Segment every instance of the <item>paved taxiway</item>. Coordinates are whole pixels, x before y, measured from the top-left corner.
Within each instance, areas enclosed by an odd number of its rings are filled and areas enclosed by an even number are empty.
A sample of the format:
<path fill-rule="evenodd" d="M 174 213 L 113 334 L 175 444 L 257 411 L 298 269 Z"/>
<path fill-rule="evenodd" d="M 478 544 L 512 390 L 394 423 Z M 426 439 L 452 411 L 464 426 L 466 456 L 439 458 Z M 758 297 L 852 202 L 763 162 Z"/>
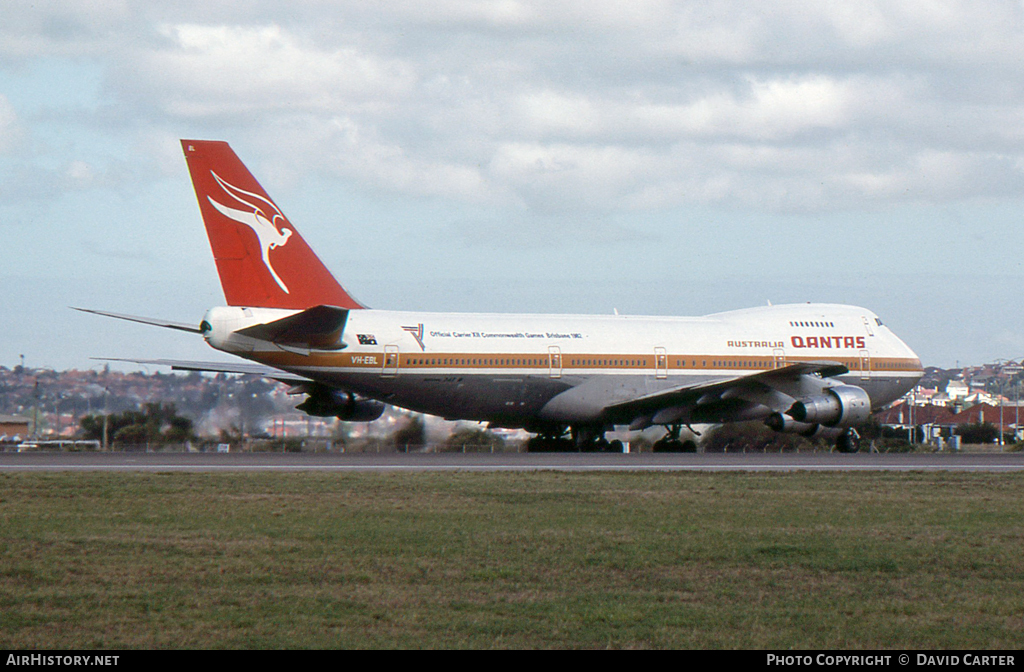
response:
<path fill-rule="evenodd" d="M 0 472 L 65 471 L 129 471 L 140 472 L 215 471 L 349 471 L 525 471 L 548 470 L 575 471 L 947 471 L 975 471 L 998 472 L 1024 471 L 1024 453 L 948 454 L 860 454 L 848 455 L 835 453 L 787 454 L 528 454 L 507 453 L 493 454 L 437 454 L 239 453 L 225 454 L 203 453 L 115 453 L 0 453 Z"/>

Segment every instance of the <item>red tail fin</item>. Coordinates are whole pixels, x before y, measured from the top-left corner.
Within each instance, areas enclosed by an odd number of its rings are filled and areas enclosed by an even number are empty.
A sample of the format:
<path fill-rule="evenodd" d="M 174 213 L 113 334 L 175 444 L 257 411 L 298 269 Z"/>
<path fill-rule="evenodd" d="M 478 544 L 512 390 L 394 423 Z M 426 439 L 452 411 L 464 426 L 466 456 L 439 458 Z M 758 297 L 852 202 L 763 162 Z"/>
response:
<path fill-rule="evenodd" d="M 366 307 L 353 299 L 331 274 L 235 154 L 226 142 L 181 140 L 227 303 L 234 306 L 304 309 L 319 305 L 327 305 L 350 309 Z"/>

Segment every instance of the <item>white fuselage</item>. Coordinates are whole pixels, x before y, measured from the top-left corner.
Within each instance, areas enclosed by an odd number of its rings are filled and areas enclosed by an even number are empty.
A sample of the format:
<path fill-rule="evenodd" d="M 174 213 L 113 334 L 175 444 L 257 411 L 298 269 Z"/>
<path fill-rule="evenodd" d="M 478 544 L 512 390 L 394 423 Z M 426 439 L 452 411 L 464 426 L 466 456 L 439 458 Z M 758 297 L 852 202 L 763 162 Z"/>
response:
<path fill-rule="evenodd" d="M 276 345 L 234 333 L 239 329 L 279 319 L 298 311 L 273 309 L 222 307 L 207 312 L 208 342 L 215 348 L 405 408 L 450 418 L 486 420 L 498 425 L 531 428 L 546 423 L 603 423 L 601 409 L 616 402 L 687 384 L 736 378 L 801 362 L 837 362 L 850 370 L 838 380 L 864 388 L 874 409 L 890 403 L 911 389 L 923 373 L 919 358 L 870 311 L 858 307 L 829 304 L 793 304 L 732 311 L 700 317 L 650 317 L 607 315 L 479 314 L 405 312 L 366 309 L 350 311 L 344 330 L 342 349 L 310 351 Z"/>

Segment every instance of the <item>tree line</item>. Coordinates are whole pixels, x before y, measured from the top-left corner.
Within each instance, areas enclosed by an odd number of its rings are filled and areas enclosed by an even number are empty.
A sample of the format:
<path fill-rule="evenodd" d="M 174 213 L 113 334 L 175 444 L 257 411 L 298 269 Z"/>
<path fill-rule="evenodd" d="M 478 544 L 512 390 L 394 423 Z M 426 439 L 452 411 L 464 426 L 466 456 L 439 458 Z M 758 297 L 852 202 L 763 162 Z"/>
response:
<path fill-rule="evenodd" d="M 86 439 L 128 444 L 156 444 L 183 443 L 195 438 L 193 422 L 190 418 L 178 414 L 174 403 L 146 403 L 141 410 L 127 410 L 120 413 L 86 415 L 79 420 L 82 434 Z"/>

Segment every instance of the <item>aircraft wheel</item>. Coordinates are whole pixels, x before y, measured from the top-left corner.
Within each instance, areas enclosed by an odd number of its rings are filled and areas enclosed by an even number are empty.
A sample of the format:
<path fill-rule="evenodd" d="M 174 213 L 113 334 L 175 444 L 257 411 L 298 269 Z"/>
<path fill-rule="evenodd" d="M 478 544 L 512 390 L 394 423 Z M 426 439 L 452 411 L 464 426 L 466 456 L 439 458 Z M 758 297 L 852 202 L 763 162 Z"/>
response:
<path fill-rule="evenodd" d="M 836 451 L 843 453 L 854 453 L 859 451 L 859 436 L 851 429 L 847 429 L 840 434 L 836 441 Z"/>
<path fill-rule="evenodd" d="M 681 441 L 666 438 L 658 441 L 653 445 L 653 452 L 674 453 L 684 452 L 684 447 Z"/>
<path fill-rule="evenodd" d="M 555 440 L 548 437 L 540 436 L 535 436 L 528 440 L 527 445 L 527 452 L 539 453 L 554 452 L 556 444 Z"/>
<path fill-rule="evenodd" d="M 578 446 L 580 452 L 607 452 L 608 442 L 603 439 L 597 439 L 595 440 L 587 441 L 580 444 Z"/>
<path fill-rule="evenodd" d="M 575 442 L 571 439 L 567 438 L 563 438 L 555 440 L 553 450 L 556 452 L 579 452 Z"/>

